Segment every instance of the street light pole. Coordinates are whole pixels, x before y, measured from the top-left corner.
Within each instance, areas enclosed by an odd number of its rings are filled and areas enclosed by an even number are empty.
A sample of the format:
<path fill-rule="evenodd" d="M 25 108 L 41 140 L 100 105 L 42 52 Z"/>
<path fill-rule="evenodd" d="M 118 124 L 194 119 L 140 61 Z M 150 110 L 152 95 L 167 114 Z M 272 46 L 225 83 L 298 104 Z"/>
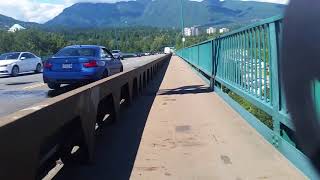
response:
<path fill-rule="evenodd" d="M 126 33 L 125 38 L 125 43 L 126 49 L 129 43 L 128 33 Z M 124 27 L 126 29 L 128 29 L 129 25 L 128 27 L 128 22 L 126 21 L 123 23 L 125 24 Z M 128 51 L 128 50 L 127 49 L 127 51 Z"/>
<path fill-rule="evenodd" d="M 183 49 L 185 47 L 185 43 L 184 30 L 184 22 L 183 13 L 184 15 L 183 8 L 183 0 L 180 0 L 181 15 L 181 19 L 182 33 L 182 39 Z"/>

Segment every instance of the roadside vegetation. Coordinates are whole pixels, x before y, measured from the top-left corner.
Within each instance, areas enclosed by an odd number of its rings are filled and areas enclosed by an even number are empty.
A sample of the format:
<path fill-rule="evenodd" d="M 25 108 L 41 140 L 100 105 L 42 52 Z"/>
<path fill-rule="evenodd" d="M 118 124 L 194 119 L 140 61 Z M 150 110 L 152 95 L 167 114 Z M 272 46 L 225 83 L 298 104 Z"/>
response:
<path fill-rule="evenodd" d="M 273 121 L 271 116 L 257 107 L 252 104 L 244 98 L 243 98 L 235 93 L 229 90 L 227 94 L 234 100 L 238 103 L 245 109 L 250 113 L 256 117 L 259 120 L 271 129 L 273 129 Z"/>
<path fill-rule="evenodd" d="M 69 30 L 60 29 L 55 31 L 47 31 L 35 29 L 31 29 L 20 31 L 13 33 L 9 33 L 6 31 L 0 31 L 0 53 L 16 51 L 30 51 L 42 57 L 51 55 L 55 53 L 60 49 L 68 45 L 83 44 L 89 44 L 106 46 L 109 49 L 119 49 L 125 52 L 155 52 L 162 51 L 165 46 L 175 46 L 176 42 L 176 36 L 179 36 L 179 32 L 175 30 L 170 30 L 154 28 L 146 28 L 142 27 L 139 28 L 104 29 L 92 30 L 83 29 L 79 30 L 75 29 Z"/>
<path fill-rule="evenodd" d="M 9 33 L 6 31 L 0 31 L 0 53 L 16 51 L 29 51 L 34 53 L 41 57 L 49 56 L 55 53 L 60 49 L 68 45 L 83 44 L 89 44 L 106 46 L 109 49 L 119 49 L 123 52 L 133 53 L 140 52 L 162 52 L 164 47 L 168 46 L 171 47 L 176 47 L 176 49 L 182 48 L 182 38 L 180 30 L 158 28 L 146 27 L 132 27 L 128 28 L 118 28 L 96 29 L 42 29 L 44 30 L 36 29 L 29 29 L 20 31 L 13 33 Z M 203 35 L 192 37 L 186 37 L 186 41 L 185 46 L 189 46 L 209 39 L 215 37 L 214 35 L 201 34 Z"/>

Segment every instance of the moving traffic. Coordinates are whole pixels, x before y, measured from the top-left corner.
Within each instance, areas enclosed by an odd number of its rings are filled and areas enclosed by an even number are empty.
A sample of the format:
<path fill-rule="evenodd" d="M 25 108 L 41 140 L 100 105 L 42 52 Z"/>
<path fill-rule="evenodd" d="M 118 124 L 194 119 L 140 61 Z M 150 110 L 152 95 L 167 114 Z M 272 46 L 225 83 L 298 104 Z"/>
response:
<path fill-rule="evenodd" d="M 56 96 L 67 92 L 87 83 L 92 81 L 89 79 L 85 79 L 85 81 L 72 81 L 70 85 L 68 85 L 70 82 L 64 81 L 63 84 L 60 84 L 60 88 L 54 89 L 49 88 L 47 84 L 44 82 L 43 77 L 46 73 L 46 67 L 44 67 L 44 74 L 40 73 L 36 73 L 33 71 L 20 72 L 18 76 L 12 76 L 11 74 L 5 73 L 0 75 L 0 117 L 4 116 L 22 109 L 27 107 L 31 105 Z M 122 66 L 124 71 L 131 70 L 135 68 L 139 67 L 162 55 L 154 55 L 152 56 L 145 56 L 140 58 L 138 57 L 126 58 L 122 61 L 116 60 L 106 62 L 106 64 L 117 63 Z M 58 73 L 58 75 L 52 77 L 58 77 L 62 73 L 65 79 L 71 76 L 64 74 L 72 71 L 70 70 L 63 70 L 51 73 Z M 121 71 L 121 67 L 119 70 L 114 70 L 113 74 Z M 62 64 L 60 64 L 60 65 L 62 69 Z M 81 73 L 80 71 L 75 73 Z M 90 72 L 92 70 L 89 68 Z M 79 75 L 78 80 L 79 80 L 80 76 Z M 86 64 L 90 66 L 92 65 Z M 112 74 L 108 74 L 111 76 Z"/>

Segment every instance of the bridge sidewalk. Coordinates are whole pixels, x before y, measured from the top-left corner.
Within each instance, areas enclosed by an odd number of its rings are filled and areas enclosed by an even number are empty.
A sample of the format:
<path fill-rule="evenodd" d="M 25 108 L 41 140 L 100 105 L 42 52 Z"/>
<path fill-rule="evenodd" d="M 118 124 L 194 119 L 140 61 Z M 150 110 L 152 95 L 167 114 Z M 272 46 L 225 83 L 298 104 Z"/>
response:
<path fill-rule="evenodd" d="M 252 128 L 229 106 L 216 94 L 208 91 L 208 87 L 202 79 L 192 72 L 186 63 L 177 57 L 173 57 L 170 63 L 162 83 L 152 106 L 147 120 L 133 168 L 130 179 L 137 180 L 161 180 L 165 179 L 184 180 L 196 180 L 231 179 L 235 180 L 254 179 L 305 179 L 305 177 L 278 152 L 269 144 Z"/>

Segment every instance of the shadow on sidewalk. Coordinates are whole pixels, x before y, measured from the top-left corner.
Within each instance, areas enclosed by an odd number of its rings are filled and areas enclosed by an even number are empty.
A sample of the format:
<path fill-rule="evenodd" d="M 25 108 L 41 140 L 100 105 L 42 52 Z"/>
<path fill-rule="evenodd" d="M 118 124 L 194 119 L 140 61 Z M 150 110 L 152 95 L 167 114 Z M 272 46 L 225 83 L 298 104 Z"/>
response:
<path fill-rule="evenodd" d="M 208 93 L 213 91 L 210 88 L 210 87 L 202 85 L 192 85 L 190 86 L 185 86 L 177 88 L 171 89 L 163 89 L 159 90 L 158 95 L 174 95 L 181 94 L 179 95 L 187 94 L 191 94 Z"/>
<path fill-rule="evenodd" d="M 121 116 L 121 119 L 113 125 L 107 126 L 98 136 L 97 134 L 96 145 L 95 162 L 91 165 L 68 165 L 64 166 L 54 179 L 65 180 L 63 179 L 70 180 L 72 179 L 77 180 L 125 180 L 129 179 L 131 174 L 144 129 L 151 107 L 156 96 L 167 69 L 169 63 L 168 61 L 151 82 L 141 96 L 136 99 L 129 108 L 124 110 Z"/>

